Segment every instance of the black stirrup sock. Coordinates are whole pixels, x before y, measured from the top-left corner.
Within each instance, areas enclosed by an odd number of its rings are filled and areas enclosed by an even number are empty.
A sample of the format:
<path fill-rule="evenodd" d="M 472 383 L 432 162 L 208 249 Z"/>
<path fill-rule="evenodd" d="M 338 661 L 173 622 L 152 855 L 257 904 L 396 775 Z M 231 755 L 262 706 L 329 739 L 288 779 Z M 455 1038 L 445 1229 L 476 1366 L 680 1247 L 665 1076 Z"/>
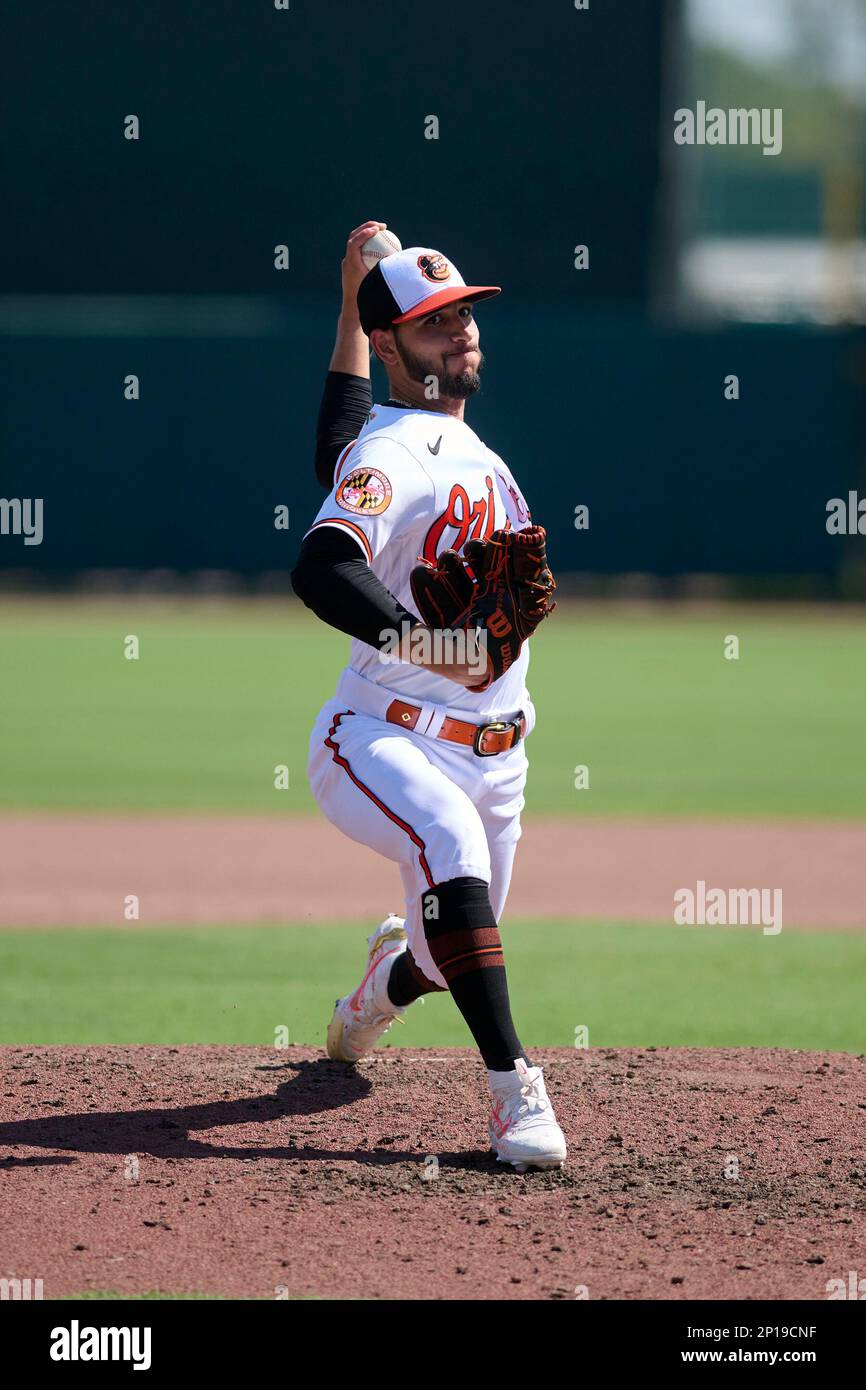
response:
<path fill-rule="evenodd" d="M 515 1058 L 521 1057 L 529 1063 L 515 1030 L 511 1014 L 501 939 L 490 901 L 487 883 L 480 879 L 464 876 L 436 886 L 423 895 L 421 904 L 424 930 L 431 954 L 472 1034 L 488 1069 L 496 1071 L 513 1071 Z"/>
<path fill-rule="evenodd" d="M 410 948 L 396 956 L 392 965 L 387 984 L 387 995 L 391 1002 L 400 1007 L 410 1004 L 426 993 L 437 991 L 443 992 L 443 986 L 433 983 L 424 976 L 414 959 Z"/>

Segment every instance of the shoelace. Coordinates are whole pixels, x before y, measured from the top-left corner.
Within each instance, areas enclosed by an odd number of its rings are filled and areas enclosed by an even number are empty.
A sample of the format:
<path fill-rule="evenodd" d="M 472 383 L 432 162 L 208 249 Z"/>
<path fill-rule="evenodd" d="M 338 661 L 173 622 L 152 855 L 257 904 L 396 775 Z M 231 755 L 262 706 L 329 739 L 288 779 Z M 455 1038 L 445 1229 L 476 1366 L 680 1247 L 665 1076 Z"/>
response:
<path fill-rule="evenodd" d="M 522 1113 L 526 1110 L 531 1111 L 535 1109 L 543 1110 L 548 1107 L 549 1102 L 541 1092 L 540 1088 L 541 1076 L 522 1083 L 520 1091 L 521 1101 L 518 1113 Z"/>
<path fill-rule="evenodd" d="M 405 1026 L 406 1019 L 400 1014 L 391 1015 L 382 1013 L 377 1015 L 365 1016 L 363 1021 L 366 1026 L 377 1026 L 383 1019 L 388 1018 L 392 1022 L 396 1021 Z M 388 1027 L 391 1027 L 389 1022 Z"/>
<path fill-rule="evenodd" d="M 549 1107 L 550 1101 L 541 1093 L 540 1086 L 543 1077 L 539 1076 L 533 1079 L 526 1080 L 521 1084 L 519 1096 L 515 1095 L 512 1102 L 515 1106 L 514 1113 L 521 1114 L 537 1110 L 542 1111 Z M 507 1097 L 502 1097 L 506 1102 L 507 1107 Z"/>

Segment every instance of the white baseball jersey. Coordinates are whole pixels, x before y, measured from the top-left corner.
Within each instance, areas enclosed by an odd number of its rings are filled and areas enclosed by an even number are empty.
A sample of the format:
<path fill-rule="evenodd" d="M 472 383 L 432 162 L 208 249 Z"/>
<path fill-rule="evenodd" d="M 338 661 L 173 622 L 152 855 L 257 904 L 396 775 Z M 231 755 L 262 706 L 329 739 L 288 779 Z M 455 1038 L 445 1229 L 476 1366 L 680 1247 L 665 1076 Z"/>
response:
<path fill-rule="evenodd" d="M 415 613 L 409 579 L 420 558 L 433 562 L 445 548 L 460 552 L 467 539 L 487 539 L 495 529 L 522 530 L 530 524 L 530 513 L 508 467 L 465 423 L 450 415 L 424 410 L 375 405 L 357 439 L 344 450 L 336 464 L 334 486 L 310 529 L 334 525 L 353 537 L 378 578 L 406 609 Z M 529 656 L 527 642 L 510 669 L 484 692 L 475 692 L 409 663 L 383 660 L 377 649 L 354 639 L 348 668 L 408 699 L 463 709 L 490 720 L 522 707 Z"/>

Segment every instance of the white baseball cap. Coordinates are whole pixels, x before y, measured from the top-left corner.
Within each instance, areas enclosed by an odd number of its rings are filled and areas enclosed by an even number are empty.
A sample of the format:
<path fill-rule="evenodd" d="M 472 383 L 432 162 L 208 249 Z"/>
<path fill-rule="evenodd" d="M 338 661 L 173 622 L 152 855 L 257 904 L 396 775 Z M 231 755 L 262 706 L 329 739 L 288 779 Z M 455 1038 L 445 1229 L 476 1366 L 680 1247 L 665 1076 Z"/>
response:
<path fill-rule="evenodd" d="M 467 285 L 457 268 L 439 252 L 431 248 L 411 247 L 383 258 L 363 279 L 356 295 L 362 327 L 367 336 L 375 328 L 384 328 L 432 313 L 438 308 L 456 301 L 485 299 L 500 293 L 500 287 Z"/>

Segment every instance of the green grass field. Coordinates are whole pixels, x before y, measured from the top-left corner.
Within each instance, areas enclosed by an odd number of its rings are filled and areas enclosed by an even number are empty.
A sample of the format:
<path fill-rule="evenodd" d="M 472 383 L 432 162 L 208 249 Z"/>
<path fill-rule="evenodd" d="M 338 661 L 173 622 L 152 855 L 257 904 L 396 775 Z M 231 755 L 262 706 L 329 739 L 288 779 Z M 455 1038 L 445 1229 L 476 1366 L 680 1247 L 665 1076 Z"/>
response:
<path fill-rule="evenodd" d="M 866 665 L 866 619 L 856 610 L 722 608 L 714 612 L 663 608 L 632 609 L 564 603 L 534 641 L 530 681 L 540 723 L 529 743 L 528 814 L 847 819 L 866 817 L 861 747 Z M 315 713 L 332 691 L 349 643 L 289 601 L 113 600 L 94 602 L 9 600 L 0 616 L 0 650 L 5 678 L 0 685 L 0 807 L 7 810 L 171 810 L 318 814 L 305 784 L 306 746 Z M 572 1046 L 577 1025 L 588 1026 L 590 1046 L 638 1045 L 765 1046 L 861 1051 L 865 937 L 841 932 L 762 934 L 756 930 L 562 922 L 507 925 L 504 929 L 515 1014 L 526 1046 Z M 188 928 L 0 932 L 0 1043 L 227 1043 L 271 1045 L 280 1026 L 293 1042 L 321 1045 L 334 997 L 357 982 L 369 924 L 307 928 Z M 414 1010 L 392 1042 L 412 1046 L 470 1046 L 471 1038 L 449 998 L 435 994 Z M 732 632 L 741 640 L 739 661 L 724 660 L 723 639 Z M 290 766 L 290 790 L 273 790 L 274 764 Z M 122 644 L 129 633 L 140 638 L 140 660 L 126 661 Z M 590 791 L 574 791 L 574 767 L 589 765 Z"/>
<path fill-rule="evenodd" d="M 850 932 L 784 932 L 771 938 L 750 927 L 720 930 L 627 924 L 558 922 L 506 924 L 503 928 L 515 1020 L 526 1047 L 573 1047 L 576 1026 L 587 1026 L 590 1046 L 771 1046 L 863 1052 L 862 980 L 866 974 L 866 936 Z M 359 924 L 297 928 L 208 928 L 0 931 L 0 1044 L 236 1044 L 274 1046 L 278 1028 L 286 1028 L 289 1042 L 321 1046 L 336 994 L 346 993 L 360 978 L 366 945 Z M 404 1026 L 393 1028 L 385 1041 L 392 1045 L 418 1047 L 472 1046 L 472 1040 L 450 997 L 438 993 L 410 1011 Z"/>
<path fill-rule="evenodd" d="M 540 722 L 528 745 L 531 767 L 528 814 L 855 818 L 866 817 L 866 782 L 862 774 L 862 724 L 866 671 L 866 622 L 861 614 L 799 609 L 775 614 L 739 607 L 708 615 L 658 608 L 639 613 L 564 603 L 533 641 L 530 685 Z M 316 711 L 332 692 L 349 643 L 291 602 L 202 603 L 118 599 L 97 604 L 8 601 L 0 620 L 3 679 L 0 695 L 0 806 L 7 808 L 186 809 L 307 813 L 314 809 L 305 778 L 307 740 Z M 724 660 L 723 640 L 731 632 L 740 638 L 740 660 Z M 128 633 L 140 638 L 140 660 L 125 660 L 122 643 Z M 290 790 L 273 790 L 274 765 L 289 765 Z M 574 791 L 575 765 L 590 767 L 590 791 Z"/>

